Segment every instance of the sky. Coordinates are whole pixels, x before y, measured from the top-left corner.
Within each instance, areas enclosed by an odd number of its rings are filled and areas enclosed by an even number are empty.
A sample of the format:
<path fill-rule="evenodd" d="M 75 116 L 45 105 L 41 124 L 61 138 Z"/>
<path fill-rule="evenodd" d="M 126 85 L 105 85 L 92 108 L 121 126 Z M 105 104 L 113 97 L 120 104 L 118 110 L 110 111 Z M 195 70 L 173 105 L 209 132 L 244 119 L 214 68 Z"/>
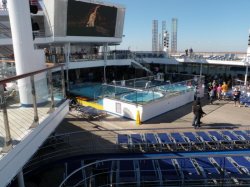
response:
<path fill-rule="evenodd" d="M 117 46 L 116 49 L 129 49 L 139 51 L 152 51 L 152 20 L 158 20 L 158 32 L 161 32 L 161 22 L 165 20 L 167 25 L 167 30 L 171 33 L 171 22 L 172 18 L 178 18 L 177 50 L 181 52 L 186 49 L 193 48 L 194 52 L 246 52 L 248 43 L 248 38 L 250 26 L 250 0 L 108 0 L 110 2 L 122 5 L 126 8 L 124 28 L 124 36 L 121 45 Z"/>

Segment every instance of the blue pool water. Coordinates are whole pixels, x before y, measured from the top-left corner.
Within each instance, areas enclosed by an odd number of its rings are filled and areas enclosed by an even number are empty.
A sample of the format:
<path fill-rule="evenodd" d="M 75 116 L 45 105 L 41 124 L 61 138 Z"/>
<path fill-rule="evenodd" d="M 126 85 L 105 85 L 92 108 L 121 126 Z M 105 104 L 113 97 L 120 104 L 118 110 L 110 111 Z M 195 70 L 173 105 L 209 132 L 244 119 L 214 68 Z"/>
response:
<path fill-rule="evenodd" d="M 132 102 L 149 102 L 149 101 L 163 97 L 163 94 L 162 94 L 158 92 L 146 92 L 140 91 L 142 92 L 135 92 L 127 94 L 121 97 L 121 100 Z"/>
<path fill-rule="evenodd" d="M 97 99 L 102 98 L 106 96 L 111 96 L 115 95 L 129 92 L 131 90 L 129 90 L 125 88 L 120 88 L 112 86 L 99 84 L 87 84 L 89 85 L 84 85 L 76 87 L 71 89 L 70 92 L 71 93 L 77 96 L 87 97 L 88 98 L 93 99 Z"/>

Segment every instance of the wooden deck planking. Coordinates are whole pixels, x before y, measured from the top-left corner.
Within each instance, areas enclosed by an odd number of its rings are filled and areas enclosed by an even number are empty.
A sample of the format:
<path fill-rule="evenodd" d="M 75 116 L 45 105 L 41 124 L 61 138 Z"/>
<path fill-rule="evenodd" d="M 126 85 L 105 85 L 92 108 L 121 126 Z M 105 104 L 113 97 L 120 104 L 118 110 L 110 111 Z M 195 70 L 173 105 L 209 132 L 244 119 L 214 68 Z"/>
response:
<path fill-rule="evenodd" d="M 30 127 L 32 124 L 34 120 L 34 111 L 33 107 L 29 108 L 20 107 L 20 105 L 16 104 L 17 105 L 12 105 L 8 107 L 7 111 L 10 130 L 10 132 L 12 140 L 22 140 L 29 132 Z M 4 144 L 4 138 L 6 137 L 4 123 L 2 110 L 0 110 L 0 150 L 1 150 Z M 50 108 L 50 106 L 46 106 L 44 107 L 39 107 L 38 110 L 39 123 L 40 123 L 49 115 L 48 112 Z"/>

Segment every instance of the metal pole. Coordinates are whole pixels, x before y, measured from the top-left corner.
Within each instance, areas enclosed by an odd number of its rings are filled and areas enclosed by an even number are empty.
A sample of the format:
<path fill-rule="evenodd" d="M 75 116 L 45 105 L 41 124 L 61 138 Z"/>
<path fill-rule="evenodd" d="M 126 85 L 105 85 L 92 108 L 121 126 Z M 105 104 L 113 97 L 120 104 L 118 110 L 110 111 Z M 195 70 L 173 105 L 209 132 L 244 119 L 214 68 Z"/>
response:
<path fill-rule="evenodd" d="M 4 97 L 4 86 L 2 85 L 0 85 L 0 105 L 2 109 L 3 113 L 3 118 L 5 130 L 6 138 L 5 136 L 4 146 L 1 152 L 6 153 L 12 148 L 12 141 L 11 137 L 9 124 L 8 119 L 7 109 L 6 105 L 6 101 Z"/>
<path fill-rule="evenodd" d="M 202 60 L 200 63 L 200 78 L 201 80 L 202 72 Z"/>
<path fill-rule="evenodd" d="M 34 128 L 38 125 L 39 121 L 37 108 L 36 93 L 34 79 L 34 75 L 32 75 L 30 76 L 31 86 L 31 91 L 33 99 L 33 103 L 34 115 L 34 119 L 32 125 L 31 124 L 30 128 Z"/>
<path fill-rule="evenodd" d="M 69 68 L 69 63 L 70 49 L 70 43 L 69 43 L 65 45 L 65 49 L 66 61 L 66 79 L 67 87 L 67 91 L 69 91 L 69 72 L 68 74 Z"/>
<path fill-rule="evenodd" d="M 248 56 L 246 59 L 245 66 L 246 64 L 246 68 L 245 77 L 244 86 L 247 86 L 247 82 L 248 72 L 249 58 Z"/>
<path fill-rule="evenodd" d="M 67 98 L 66 97 L 65 83 L 64 71 L 64 67 L 62 65 L 61 67 L 61 79 L 62 89 L 63 99 Z"/>
<path fill-rule="evenodd" d="M 17 174 L 18 180 L 18 186 L 21 187 L 25 187 L 24 179 L 23 175 L 23 171 L 22 170 Z"/>
<path fill-rule="evenodd" d="M 106 42 L 103 48 L 104 49 L 103 53 L 104 51 L 104 83 L 107 83 L 106 75 L 106 71 L 107 59 L 107 48 L 108 44 Z"/>
<path fill-rule="evenodd" d="M 49 109 L 48 113 L 52 113 L 54 110 L 54 105 L 55 107 L 54 101 L 53 88 L 52 73 L 50 69 L 48 72 L 48 82 L 50 90 L 51 98 L 51 102 L 50 111 Z"/>
<path fill-rule="evenodd" d="M 202 76 L 203 68 L 202 70 L 203 66 L 202 67 L 204 60 L 205 59 L 201 59 L 200 66 L 200 77 L 199 84 L 199 88 L 201 88 L 202 84 Z"/>

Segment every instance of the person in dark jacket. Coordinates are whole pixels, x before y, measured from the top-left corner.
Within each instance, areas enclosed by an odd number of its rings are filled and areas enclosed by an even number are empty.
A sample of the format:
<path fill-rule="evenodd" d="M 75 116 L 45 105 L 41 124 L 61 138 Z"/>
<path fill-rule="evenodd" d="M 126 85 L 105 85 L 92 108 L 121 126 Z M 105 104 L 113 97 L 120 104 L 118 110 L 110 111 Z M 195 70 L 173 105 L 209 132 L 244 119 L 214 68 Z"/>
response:
<path fill-rule="evenodd" d="M 192 124 L 195 128 L 200 127 L 201 122 L 200 121 L 201 117 L 206 114 L 202 109 L 201 102 L 200 104 L 200 100 L 198 97 L 197 99 L 194 103 L 192 109 L 192 110 L 194 114 L 193 124 Z"/>
<path fill-rule="evenodd" d="M 194 115 L 193 119 L 192 126 L 196 126 L 195 125 L 197 119 L 197 116 L 195 114 L 195 108 L 197 104 L 197 101 L 201 99 L 199 97 L 197 98 L 198 97 L 194 98 L 194 100 L 192 106 L 192 111 Z"/>
<path fill-rule="evenodd" d="M 240 106 L 240 98 L 241 92 L 238 87 L 236 87 L 233 93 L 234 106 L 236 106 L 237 101 L 238 103 L 239 108 Z"/>

